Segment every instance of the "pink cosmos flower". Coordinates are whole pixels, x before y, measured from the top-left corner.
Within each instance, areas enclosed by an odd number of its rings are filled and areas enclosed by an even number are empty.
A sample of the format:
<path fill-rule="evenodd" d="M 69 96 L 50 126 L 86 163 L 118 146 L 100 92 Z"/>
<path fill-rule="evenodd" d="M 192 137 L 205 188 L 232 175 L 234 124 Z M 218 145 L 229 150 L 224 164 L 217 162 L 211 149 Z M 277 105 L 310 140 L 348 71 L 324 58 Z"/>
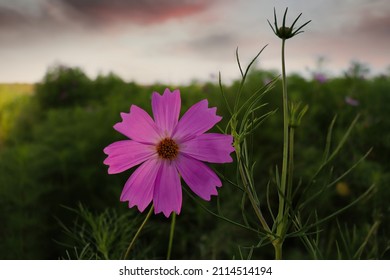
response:
<path fill-rule="evenodd" d="M 359 105 L 359 101 L 358 100 L 348 96 L 346 96 L 345 99 L 346 104 L 350 105 L 351 106 L 357 106 Z"/>
<path fill-rule="evenodd" d="M 182 202 L 181 176 L 192 191 L 204 200 L 210 200 L 211 195 L 217 195 L 217 188 L 222 186 L 220 179 L 204 162 L 217 163 L 233 162 L 230 153 L 234 151 L 232 144 L 233 138 L 229 135 L 214 133 L 205 133 L 221 120 L 221 117 L 216 115 L 216 108 L 208 108 L 208 103 L 206 99 L 195 104 L 179 119 L 181 104 L 180 91 L 166 89 L 163 95 L 154 92 L 152 96 L 152 108 L 154 120 L 142 109 L 135 105 L 130 106 L 130 113 L 121 113 L 122 121 L 114 125 L 114 129 L 131 139 L 112 143 L 103 150 L 108 156 L 103 163 L 109 166 L 108 173 L 113 174 L 121 172 L 141 164 L 130 177 L 125 184 L 120 199 L 122 201 L 128 201 L 130 207 L 137 206 L 142 213 L 152 200 L 156 214 L 162 212 L 167 217 L 173 212 L 180 213 Z"/>

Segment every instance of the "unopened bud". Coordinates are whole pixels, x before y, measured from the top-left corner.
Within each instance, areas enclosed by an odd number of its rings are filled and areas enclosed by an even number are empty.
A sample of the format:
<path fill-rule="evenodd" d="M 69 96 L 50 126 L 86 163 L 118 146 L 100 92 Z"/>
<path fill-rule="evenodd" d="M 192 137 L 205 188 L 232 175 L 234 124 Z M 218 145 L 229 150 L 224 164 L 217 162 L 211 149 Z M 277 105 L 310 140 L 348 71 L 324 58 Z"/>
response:
<path fill-rule="evenodd" d="M 292 29 L 289 27 L 280 27 L 278 30 L 277 34 L 278 36 L 279 37 L 283 39 L 287 39 L 292 37 Z"/>
<path fill-rule="evenodd" d="M 278 27 L 276 13 L 275 8 L 274 11 L 274 26 L 268 21 L 269 24 L 275 34 L 276 35 L 280 38 L 284 40 L 291 38 L 298 34 L 303 32 L 302 28 L 307 25 L 310 21 L 308 21 L 295 30 L 294 27 L 296 23 L 302 14 L 299 14 L 299 15 L 294 21 L 291 26 L 292 27 L 286 27 L 285 25 L 286 17 L 288 9 L 286 8 L 283 18 L 283 23 L 281 27 Z"/>

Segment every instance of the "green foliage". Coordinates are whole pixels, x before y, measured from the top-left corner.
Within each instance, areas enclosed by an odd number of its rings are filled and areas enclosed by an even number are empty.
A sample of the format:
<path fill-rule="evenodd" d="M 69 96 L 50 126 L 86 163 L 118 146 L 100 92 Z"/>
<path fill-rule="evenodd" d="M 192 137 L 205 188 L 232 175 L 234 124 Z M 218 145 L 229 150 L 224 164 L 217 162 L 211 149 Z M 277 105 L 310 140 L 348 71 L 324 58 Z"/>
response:
<path fill-rule="evenodd" d="M 71 68 L 61 65 L 50 67 L 42 82 L 38 84 L 36 88 L 36 97 L 43 109 L 52 108 L 66 107 L 85 104 L 92 92 L 89 78 L 84 73 L 80 68 Z"/>
<path fill-rule="evenodd" d="M 65 252 L 68 259 L 122 259 L 128 245 L 128 242 L 137 230 L 139 220 L 139 216 L 135 215 L 135 212 L 128 211 L 124 213 L 120 214 L 114 209 L 107 209 L 98 214 L 93 213 L 80 204 L 76 209 L 67 208 L 69 211 L 76 214 L 76 218 L 72 227 L 65 225 L 59 219 L 59 223 L 69 239 L 70 245 L 64 243 L 63 245 L 70 248 Z M 133 253 L 132 258 L 137 259 L 144 257 L 149 252 L 153 250 L 153 241 L 140 247 L 138 244 L 135 256 Z"/>
<path fill-rule="evenodd" d="M 166 87 L 162 85 L 142 86 L 124 81 L 112 74 L 91 80 L 79 69 L 60 66 L 49 70 L 43 82 L 36 86 L 34 95 L 24 94 L 0 105 L 0 222 L 0 259 L 90 259 L 120 259 L 142 219 L 137 210 L 119 202 L 120 192 L 131 171 L 113 176 L 108 176 L 104 160 L 103 148 L 114 141 L 124 138 L 111 127 L 120 120 L 119 112 L 127 112 L 133 103 L 150 111 L 150 96 L 153 91 L 162 92 Z M 360 115 L 340 154 L 335 156 L 312 183 L 306 194 L 297 189 L 295 196 L 306 199 L 331 182 L 329 178 L 338 178 L 373 147 L 372 151 L 354 170 L 328 187 L 328 191 L 320 195 L 316 202 L 307 204 L 313 222 L 344 207 L 359 197 L 375 182 L 375 192 L 338 216 L 338 224 L 332 218 L 325 229 L 314 227 L 306 240 L 286 239 L 284 258 L 323 258 L 327 259 L 348 258 L 373 259 L 388 258 L 389 217 L 390 181 L 390 112 L 387 107 L 390 102 L 390 79 L 386 75 L 368 79 L 352 76 L 330 79 L 322 83 L 295 75 L 288 78 L 290 97 L 293 101 L 300 100 L 309 107 L 296 132 L 296 152 L 294 185 L 309 181 L 324 156 L 324 147 L 329 146 L 329 159 L 353 120 Z M 215 219 L 213 213 L 234 220 L 243 221 L 241 211 L 251 208 L 249 202 L 243 205 L 236 185 L 236 163 L 214 167 L 225 179 L 217 197 L 206 203 L 194 201 L 188 193 L 184 192 L 182 213 L 177 217 L 172 259 L 273 258 L 272 247 L 260 242 L 257 233 L 222 219 Z M 280 166 L 282 145 L 282 118 L 280 84 L 276 83 L 273 89 L 262 97 L 262 104 L 267 103 L 266 107 L 259 107 L 259 115 L 277 109 L 265 121 L 247 116 L 248 122 L 242 125 L 242 129 L 250 129 L 251 119 L 262 124 L 253 132 L 246 151 L 257 163 L 249 167 L 253 172 L 252 182 L 262 207 L 277 209 L 277 193 L 271 189 L 267 200 L 267 186 L 276 185 L 268 180 L 275 177 L 275 166 Z M 169 221 L 160 215 L 152 217 L 137 243 L 131 258 L 165 258 L 168 243 Z M 196 102 L 207 97 L 211 106 L 217 106 L 219 115 L 224 117 L 218 128 L 226 128 L 230 113 L 221 95 L 218 83 L 181 85 L 183 111 Z M 263 81 L 275 78 L 275 73 L 259 70 L 253 70 L 248 73 L 240 98 L 246 106 L 256 107 L 250 94 L 265 85 Z M 233 102 L 241 83 L 237 81 L 223 88 L 228 102 Z M 327 131 L 336 113 L 337 119 L 333 126 L 332 141 L 327 144 Z M 246 216 L 248 225 L 253 226 L 257 221 L 254 213 Z M 347 96 L 359 101 L 358 106 L 352 106 L 345 102 Z M 311 248 L 317 248 L 322 254 L 313 255 Z M 271 221 L 272 217 L 268 215 L 264 219 Z"/>

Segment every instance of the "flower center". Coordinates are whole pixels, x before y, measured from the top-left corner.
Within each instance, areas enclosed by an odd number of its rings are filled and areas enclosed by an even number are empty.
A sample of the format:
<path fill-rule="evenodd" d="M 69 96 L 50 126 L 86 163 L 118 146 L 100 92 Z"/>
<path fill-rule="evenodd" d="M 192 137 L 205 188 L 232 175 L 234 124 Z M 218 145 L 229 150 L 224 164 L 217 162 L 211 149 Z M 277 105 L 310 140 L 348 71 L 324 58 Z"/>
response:
<path fill-rule="evenodd" d="M 157 146 L 157 152 L 160 158 L 165 159 L 173 160 L 174 159 L 177 157 L 179 150 L 179 148 L 177 144 L 170 138 L 164 138 Z"/>

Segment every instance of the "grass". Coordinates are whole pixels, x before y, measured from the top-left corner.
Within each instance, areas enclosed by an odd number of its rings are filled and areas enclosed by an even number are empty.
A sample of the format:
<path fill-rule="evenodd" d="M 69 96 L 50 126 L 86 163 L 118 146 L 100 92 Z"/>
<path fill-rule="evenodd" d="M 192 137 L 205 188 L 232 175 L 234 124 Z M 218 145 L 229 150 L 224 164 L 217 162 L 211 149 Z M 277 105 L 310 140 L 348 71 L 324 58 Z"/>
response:
<path fill-rule="evenodd" d="M 34 84 L 24 83 L 0 83 L 0 109 L 5 105 L 10 102 L 21 96 L 27 95 L 31 95 L 33 94 L 35 85 Z"/>
<path fill-rule="evenodd" d="M 35 86 L 34 84 L 20 83 L 2 83 L 0 86 L 0 147 L 5 142 L 13 127 L 15 123 L 16 116 L 18 115 L 22 105 L 29 97 L 33 95 Z"/>

